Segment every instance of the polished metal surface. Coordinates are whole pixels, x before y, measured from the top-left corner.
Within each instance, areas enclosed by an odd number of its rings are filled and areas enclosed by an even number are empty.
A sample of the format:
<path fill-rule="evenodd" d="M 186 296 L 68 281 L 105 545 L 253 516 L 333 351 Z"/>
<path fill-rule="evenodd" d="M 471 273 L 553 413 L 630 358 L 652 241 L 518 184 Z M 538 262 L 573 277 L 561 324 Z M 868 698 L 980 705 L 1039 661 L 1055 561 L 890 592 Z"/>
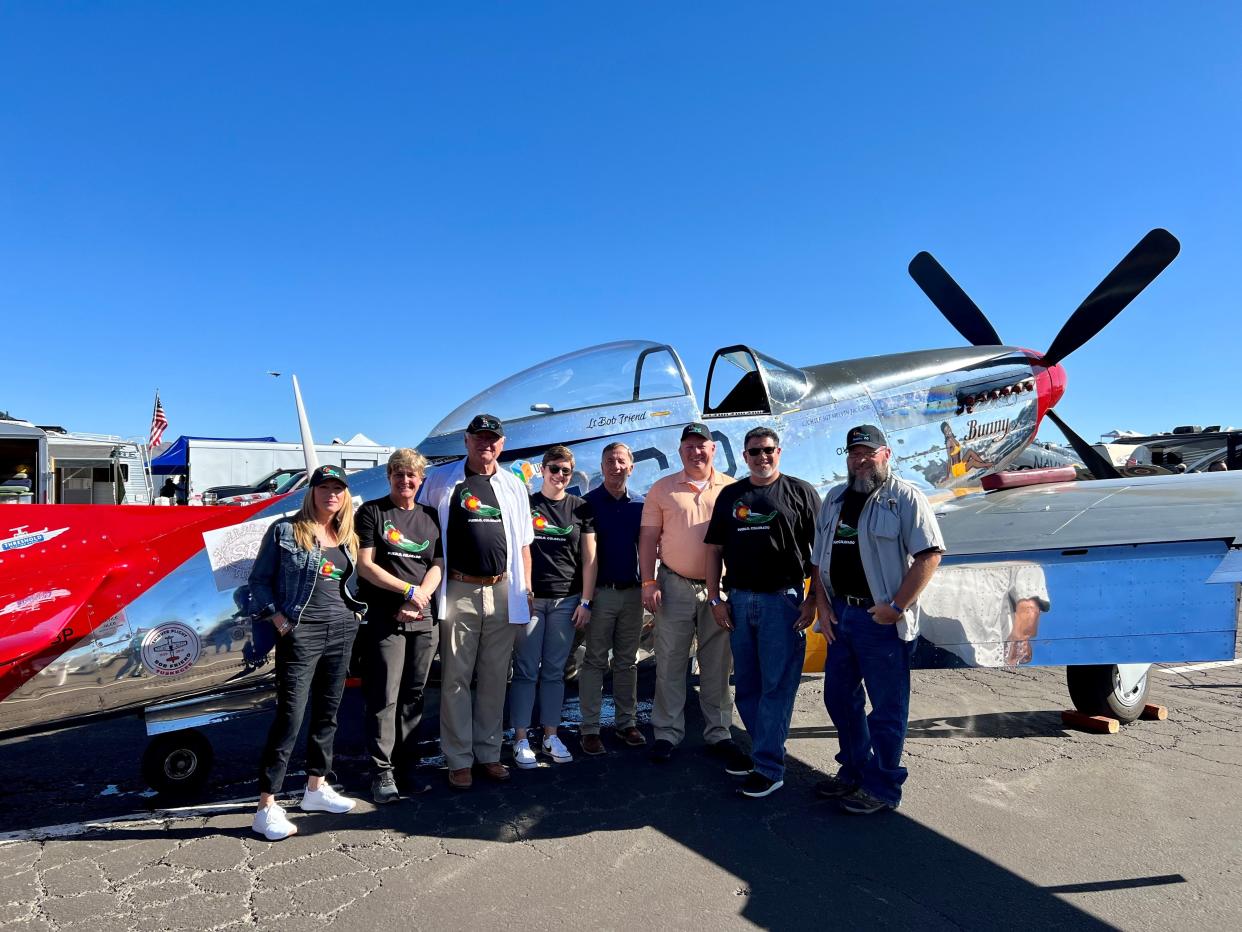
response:
<path fill-rule="evenodd" d="M 942 650 L 916 652 L 917 667 L 1121 664 L 1229 659 L 1233 657 L 1237 619 L 1234 583 L 1205 583 L 1228 551 L 1221 540 L 1080 548 L 1068 551 L 1030 551 L 996 555 L 947 556 L 919 600 L 921 638 Z"/>

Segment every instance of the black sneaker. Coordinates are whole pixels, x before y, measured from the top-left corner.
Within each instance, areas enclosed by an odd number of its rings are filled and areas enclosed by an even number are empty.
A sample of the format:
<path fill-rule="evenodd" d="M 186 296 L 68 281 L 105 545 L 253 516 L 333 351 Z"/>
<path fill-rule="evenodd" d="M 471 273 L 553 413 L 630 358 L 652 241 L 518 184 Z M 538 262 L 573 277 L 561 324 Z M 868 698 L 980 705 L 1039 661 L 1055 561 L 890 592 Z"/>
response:
<path fill-rule="evenodd" d="M 654 742 L 650 755 L 651 761 L 661 764 L 668 763 L 671 759 L 674 748 L 673 744 L 667 740 L 659 739 Z"/>
<path fill-rule="evenodd" d="M 745 776 L 753 771 L 753 763 L 749 755 L 745 754 L 732 739 L 725 739 L 708 745 L 708 754 L 724 761 L 726 773 L 735 776 Z"/>
<path fill-rule="evenodd" d="M 824 799 L 837 799 L 851 795 L 859 788 L 857 784 L 848 783 L 835 776 L 831 776 L 815 784 L 814 791 L 817 796 Z"/>
<path fill-rule="evenodd" d="M 853 793 L 841 799 L 838 804 L 842 810 L 852 814 L 867 815 L 882 811 L 896 809 L 893 805 L 882 800 L 863 789 L 859 788 Z"/>
<path fill-rule="evenodd" d="M 420 795 L 431 791 L 432 785 L 423 779 L 413 770 L 405 770 L 397 772 L 396 779 L 398 788 L 403 795 L 408 796 Z"/>
<path fill-rule="evenodd" d="M 772 780 L 758 772 L 752 770 L 746 777 L 739 791 L 742 795 L 753 798 L 761 798 L 771 794 L 783 786 L 783 780 Z"/>
<path fill-rule="evenodd" d="M 371 793 L 375 803 L 381 805 L 395 802 L 399 800 L 399 793 L 393 773 L 389 771 L 383 771 L 372 780 Z"/>

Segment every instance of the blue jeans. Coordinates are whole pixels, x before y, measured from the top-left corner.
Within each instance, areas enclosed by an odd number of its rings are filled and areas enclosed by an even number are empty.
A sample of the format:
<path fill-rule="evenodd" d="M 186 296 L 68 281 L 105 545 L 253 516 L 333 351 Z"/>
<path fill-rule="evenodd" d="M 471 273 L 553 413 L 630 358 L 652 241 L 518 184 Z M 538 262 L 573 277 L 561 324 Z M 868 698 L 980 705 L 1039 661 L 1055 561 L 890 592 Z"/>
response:
<path fill-rule="evenodd" d="M 564 677 L 567 660 L 574 641 L 573 615 L 582 595 L 574 594 L 563 598 L 534 600 L 531 621 L 518 629 L 515 642 L 513 672 L 510 688 L 510 714 L 512 726 L 525 728 L 532 724 L 536 687 L 538 682 L 540 720 L 538 724 L 545 726 L 560 726 L 565 688 Z"/>
<path fill-rule="evenodd" d="M 901 798 L 901 788 L 907 777 L 907 770 L 899 765 L 908 726 L 911 661 L 915 643 L 900 640 L 896 625 L 878 625 L 864 608 L 850 606 L 836 598 L 831 605 L 839 623 L 835 626 L 835 640 L 828 648 L 825 669 L 824 699 L 828 714 L 837 730 L 840 750 L 835 759 L 840 763 L 839 780 L 858 786 L 885 802 L 897 807 Z M 871 699 L 872 713 L 865 714 L 866 699 Z"/>
<path fill-rule="evenodd" d="M 769 593 L 733 589 L 729 598 L 734 629 L 731 633 L 735 686 L 735 704 L 752 741 L 753 769 L 773 781 L 783 781 L 785 745 L 804 659 L 805 636 L 793 628 L 801 606 L 801 594 L 796 588 Z"/>

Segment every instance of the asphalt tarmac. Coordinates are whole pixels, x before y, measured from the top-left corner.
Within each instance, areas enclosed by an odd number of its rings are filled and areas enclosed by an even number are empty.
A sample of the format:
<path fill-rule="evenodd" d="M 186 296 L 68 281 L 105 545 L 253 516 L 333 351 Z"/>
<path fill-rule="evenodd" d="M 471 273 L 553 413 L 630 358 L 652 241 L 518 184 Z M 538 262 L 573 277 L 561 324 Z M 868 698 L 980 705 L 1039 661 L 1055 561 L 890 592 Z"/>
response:
<path fill-rule="evenodd" d="M 145 795 L 138 763 L 146 739 L 136 720 L 103 722 L 52 735 L 0 741 L 0 927 L 18 929 L 220 929 L 245 928 L 436 929 L 967 928 L 1237 929 L 1242 910 L 1242 664 L 1199 670 L 1155 669 L 1150 699 L 1169 706 L 1169 720 L 1137 722 L 1111 737 L 1067 731 L 1058 716 L 1067 703 L 1062 670 L 917 672 L 906 761 L 911 772 L 901 810 L 869 817 L 848 816 L 810 792 L 815 779 L 834 770 L 835 735 L 822 708 L 819 677 L 803 677 L 791 734 L 787 785 L 766 800 L 745 799 L 717 762 L 702 753 L 701 719 L 692 707 L 689 738 L 666 767 L 651 764 L 643 751 L 621 750 L 606 731 L 610 754 L 518 773 L 508 784 L 452 793 L 435 767 L 424 768 L 433 792 L 378 809 L 369 802 L 356 695 L 344 711 L 337 770 L 346 791 L 364 797 L 355 812 L 342 816 L 292 813 L 300 835 L 273 845 L 250 833 L 255 764 L 268 719 L 259 717 L 212 730 L 219 759 L 206 792 L 189 806 Z M 640 679 L 640 696 L 650 698 L 652 672 L 648 661 Z"/>

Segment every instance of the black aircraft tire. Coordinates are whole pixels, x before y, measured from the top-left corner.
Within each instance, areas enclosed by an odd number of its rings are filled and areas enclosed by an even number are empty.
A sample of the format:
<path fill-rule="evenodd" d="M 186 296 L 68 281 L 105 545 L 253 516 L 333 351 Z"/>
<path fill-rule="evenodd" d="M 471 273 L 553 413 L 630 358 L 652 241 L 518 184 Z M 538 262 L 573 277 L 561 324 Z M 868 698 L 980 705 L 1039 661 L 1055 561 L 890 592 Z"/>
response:
<path fill-rule="evenodd" d="M 184 796 L 194 794 L 204 787 L 214 761 L 214 752 L 208 739 L 198 730 L 182 730 L 156 736 L 147 747 L 142 759 L 142 774 L 148 785 L 157 792 L 174 796 Z"/>
<path fill-rule="evenodd" d="M 1071 700 L 1078 711 L 1088 715 L 1101 715 L 1115 718 L 1124 724 L 1139 719 L 1145 705 L 1148 692 L 1148 678 L 1146 673 L 1136 688 L 1130 693 L 1123 693 L 1118 680 L 1117 669 L 1114 665 L 1085 665 L 1066 667 L 1067 684 Z"/>

